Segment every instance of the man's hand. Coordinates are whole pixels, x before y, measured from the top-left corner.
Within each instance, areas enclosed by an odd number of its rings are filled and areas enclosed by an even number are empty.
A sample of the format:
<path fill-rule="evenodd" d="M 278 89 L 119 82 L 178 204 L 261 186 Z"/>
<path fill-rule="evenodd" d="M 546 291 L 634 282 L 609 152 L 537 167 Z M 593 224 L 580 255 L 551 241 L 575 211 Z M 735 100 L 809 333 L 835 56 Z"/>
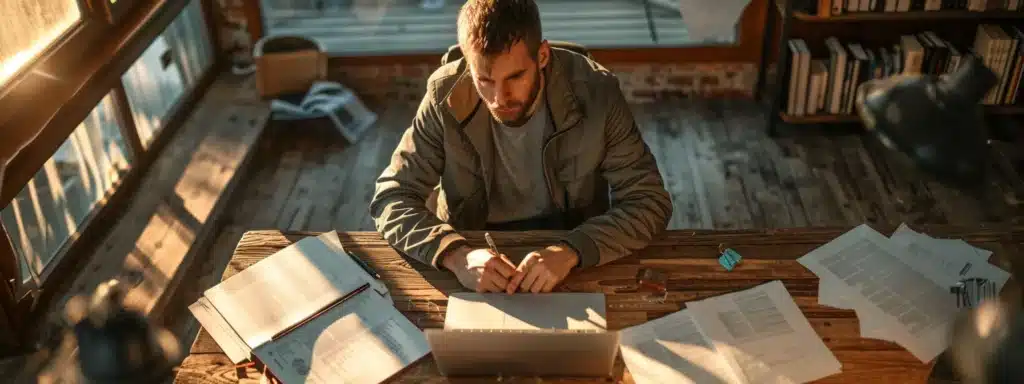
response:
<path fill-rule="evenodd" d="M 516 273 L 505 292 L 512 294 L 517 290 L 524 292 L 528 291 L 534 293 L 549 292 L 559 283 L 566 278 L 569 273 L 579 262 L 579 257 L 573 249 L 561 245 L 553 245 L 541 250 L 532 252 L 525 257 L 517 268 Z"/>
<path fill-rule="evenodd" d="M 462 285 L 477 292 L 501 292 L 505 291 L 510 279 L 516 274 L 516 267 L 503 255 L 498 255 L 488 249 L 471 249 L 467 247 L 461 247 L 447 254 L 442 261 L 443 266 L 454 273 Z"/>

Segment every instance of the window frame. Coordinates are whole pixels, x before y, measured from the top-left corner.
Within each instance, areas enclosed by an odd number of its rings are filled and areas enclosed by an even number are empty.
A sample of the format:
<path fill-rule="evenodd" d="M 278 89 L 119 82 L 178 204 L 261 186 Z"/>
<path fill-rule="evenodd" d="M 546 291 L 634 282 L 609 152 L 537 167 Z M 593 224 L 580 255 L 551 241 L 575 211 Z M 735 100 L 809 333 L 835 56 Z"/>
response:
<path fill-rule="evenodd" d="M 126 14 L 130 12 L 140 0 L 117 0 L 114 4 L 109 0 L 79 0 L 80 3 L 86 2 L 92 13 L 103 18 L 107 23 L 116 25 L 123 20 Z"/>
<path fill-rule="evenodd" d="M 76 229 L 70 234 L 54 252 L 52 257 L 41 270 L 37 271 L 38 281 L 31 278 L 33 276 L 20 276 L 20 261 L 15 246 L 14 264 L 18 269 L 19 276 L 15 286 L 15 294 L 24 295 L 34 290 L 42 289 L 44 284 L 59 266 L 70 248 L 108 204 L 114 195 L 126 181 L 126 177 L 137 168 L 137 162 L 141 160 L 143 152 L 137 152 L 129 137 L 138 137 L 133 134 L 135 130 L 134 121 L 130 118 L 131 112 L 126 103 L 122 106 L 120 98 L 123 93 L 123 87 L 118 87 L 109 91 L 98 101 L 94 104 L 94 108 L 104 101 L 107 96 L 111 97 L 112 108 L 115 115 L 114 120 L 118 125 L 118 130 L 127 147 L 128 169 L 119 171 L 117 180 L 113 181 L 100 198 L 96 200 L 88 213 L 82 217 L 76 225 Z M 7 229 L 8 235 L 13 237 L 12 228 Z M 81 127 L 81 123 L 72 130 L 72 134 Z M 11 237 L 12 247 L 15 239 Z M 126 113 L 130 119 L 125 119 Z"/>
<path fill-rule="evenodd" d="M 128 148 L 129 168 L 110 187 L 41 271 L 39 282 L 21 277 L 18 256 L 9 236 L 16 229 L 0 227 L 0 281 L 11 282 L 0 290 L 0 320 L 0 345 L 28 346 L 34 324 L 30 319 L 43 315 L 56 295 L 74 279 L 75 269 L 100 243 L 128 204 L 142 177 L 223 67 L 224 62 L 220 44 L 214 0 L 199 0 L 212 53 L 212 63 L 167 112 L 166 122 L 147 148 L 141 145 L 121 76 L 192 2 L 181 0 L 120 0 L 123 12 L 112 25 L 90 0 L 77 0 L 82 15 L 80 20 L 31 61 L 18 70 L 0 89 L 0 105 L 20 105 L 29 107 L 0 109 L 0 132 L 4 132 L 5 140 L 0 140 L 0 159 L 9 159 L 6 169 L 0 172 L 0 210 L 5 209 L 99 103 L 110 94 L 116 121 Z M 9 334 L 17 335 L 21 340 L 6 340 Z"/>
<path fill-rule="evenodd" d="M 751 63 L 756 65 L 761 59 L 764 43 L 766 21 L 769 6 L 775 0 L 751 0 L 738 19 L 736 42 L 730 45 L 684 46 L 647 46 L 632 48 L 588 48 L 594 58 L 605 65 L 614 64 L 637 64 L 641 63 L 656 64 L 723 63 Z M 433 54 L 424 54 L 420 53 L 387 55 L 354 55 L 350 56 L 332 55 L 330 62 L 345 65 L 370 65 L 400 63 L 422 63 L 437 64 L 444 52 Z M 253 43 L 263 37 L 265 20 L 258 0 L 243 2 L 241 11 L 246 20 L 248 32 Z"/>

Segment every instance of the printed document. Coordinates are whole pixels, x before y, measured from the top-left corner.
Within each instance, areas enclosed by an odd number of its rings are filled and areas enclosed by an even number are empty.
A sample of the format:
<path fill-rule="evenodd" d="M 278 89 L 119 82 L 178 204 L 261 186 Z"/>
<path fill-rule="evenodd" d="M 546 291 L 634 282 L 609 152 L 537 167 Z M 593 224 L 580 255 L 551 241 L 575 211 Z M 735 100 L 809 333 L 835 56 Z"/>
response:
<path fill-rule="evenodd" d="M 423 333 L 395 308 L 390 301 L 367 290 L 283 337 L 254 349 L 255 353 L 283 383 L 379 383 L 392 376 L 429 353 L 430 349 Z"/>
<path fill-rule="evenodd" d="M 993 252 L 975 247 L 960 239 L 946 239 L 934 238 L 911 229 L 905 224 L 901 224 L 890 238 L 892 242 L 907 251 L 896 254 L 903 261 L 943 287 L 949 287 L 964 279 L 973 278 L 982 278 L 992 281 L 1000 290 L 1008 280 L 1011 274 L 987 261 Z M 842 296 L 842 285 L 839 281 L 822 280 L 819 285 L 819 304 L 842 309 L 853 309 Z"/>
<path fill-rule="evenodd" d="M 607 329 L 605 303 L 605 295 L 596 293 L 566 293 L 522 294 L 510 295 L 502 293 L 476 293 L 460 292 L 450 295 L 446 312 L 445 329 L 488 329 L 521 330 L 550 329 L 593 330 L 603 331 Z"/>
<path fill-rule="evenodd" d="M 1008 280 L 1011 274 L 987 261 L 992 252 L 972 246 L 960 239 L 937 239 L 914 231 L 903 224 L 894 233 L 891 237 L 892 241 L 906 249 L 906 261 L 919 268 L 942 286 L 951 286 L 964 279 L 973 278 L 982 278 L 992 281 L 1000 290 Z"/>
<path fill-rule="evenodd" d="M 634 381 L 638 384 L 677 383 L 692 383 L 696 384 L 713 383 L 743 383 L 732 372 L 731 368 L 722 355 L 718 353 L 702 333 L 687 309 L 685 309 L 651 321 L 621 330 L 620 349 L 624 361 Z"/>
<path fill-rule="evenodd" d="M 961 239 L 956 239 L 934 238 L 928 235 L 915 231 L 903 222 L 894 232 L 890 238 L 901 243 L 907 243 L 914 242 L 926 245 L 933 250 L 951 259 L 965 259 L 972 262 L 987 262 L 992 254 L 991 251 L 973 246 Z"/>
<path fill-rule="evenodd" d="M 866 225 L 861 225 L 797 260 L 819 277 L 821 286 L 831 298 L 823 296 L 819 298 L 825 304 L 839 297 L 843 305 L 856 311 L 861 322 L 862 337 L 879 338 L 893 341 L 901 345 L 923 362 L 930 361 L 945 349 L 948 344 L 947 334 L 950 323 L 957 312 L 956 303 L 948 289 L 937 282 L 930 272 L 922 272 L 905 249 Z"/>
<path fill-rule="evenodd" d="M 714 297 L 687 304 L 688 310 L 701 331 L 716 351 L 723 355 L 734 373 L 743 383 L 800 383 L 812 381 L 840 372 L 841 364 L 815 332 L 782 283 L 777 280 L 747 290 Z"/>

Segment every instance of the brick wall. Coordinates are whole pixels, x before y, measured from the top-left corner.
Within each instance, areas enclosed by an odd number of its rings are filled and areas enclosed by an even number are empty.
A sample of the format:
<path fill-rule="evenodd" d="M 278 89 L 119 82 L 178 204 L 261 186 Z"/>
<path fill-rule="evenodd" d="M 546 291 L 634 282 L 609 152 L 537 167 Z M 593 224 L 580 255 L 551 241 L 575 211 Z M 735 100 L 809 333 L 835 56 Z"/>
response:
<path fill-rule="evenodd" d="M 696 97 L 725 97 L 750 96 L 756 81 L 756 65 L 749 63 L 704 63 L 700 64 L 630 64 L 626 65 L 614 64 L 605 67 L 614 72 L 620 81 L 621 87 L 628 101 L 632 103 L 647 103 L 664 99 Z"/>
<path fill-rule="evenodd" d="M 751 95 L 756 79 L 756 66 L 748 63 L 715 63 L 711 64 L 631 64 L 625 65 L 617 64 L 606 66 L 618 76 L 626 99 L 632 103 L 647 103 L 662 99 L 696 97 L 731 97 Z M 332 67 L 329 72 L 329 78 L 355 90 L 366 103 L 377 106 L 384 102 L 401 102 L 418 104 L 423 96 L 427 79 L 436 66 L 421 64 L 417 65 L 357 65 Z"/>
<path fill-rule="evenodd" d="M 226 52 L 234 63 L 244 66 L 252 62 L 252 48 L 256 42 L 251 39 L 248 29 L 248 23 L 244 13 L 242 0 L 216 0 L 213 5 L 213 11 L 217 13 L 217 19 L 219 23 L 218 34 L 216 38 L 220 39 L 222 49 Z"/>

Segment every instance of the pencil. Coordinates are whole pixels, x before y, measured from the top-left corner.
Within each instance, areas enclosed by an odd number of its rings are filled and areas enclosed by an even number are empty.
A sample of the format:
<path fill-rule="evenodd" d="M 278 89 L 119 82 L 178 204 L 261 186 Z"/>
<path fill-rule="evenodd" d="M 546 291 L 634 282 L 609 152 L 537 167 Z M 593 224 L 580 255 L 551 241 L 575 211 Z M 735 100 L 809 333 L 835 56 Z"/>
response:
<path fill-rule="evenodd" d="M 285 336 L 296 329 L 306 324 L 321 315 L 340 305 L 348 299 L 357 295 L 370 287 L 370 283 L 364 283 L 363 285 L 349 293 L 342 296 L 327 305 L 319 311 L 315 312 L 302 320 L 273 335 L 271 339 L 273 341 Z"/>
<path fill-rule="evenodd" d="M 485 239 L 488 245 L 495 254 L 496 255 L 501 255 L 501 253 L 499 252 L 495 243 L 489 232 L 485 232 Z"/>

